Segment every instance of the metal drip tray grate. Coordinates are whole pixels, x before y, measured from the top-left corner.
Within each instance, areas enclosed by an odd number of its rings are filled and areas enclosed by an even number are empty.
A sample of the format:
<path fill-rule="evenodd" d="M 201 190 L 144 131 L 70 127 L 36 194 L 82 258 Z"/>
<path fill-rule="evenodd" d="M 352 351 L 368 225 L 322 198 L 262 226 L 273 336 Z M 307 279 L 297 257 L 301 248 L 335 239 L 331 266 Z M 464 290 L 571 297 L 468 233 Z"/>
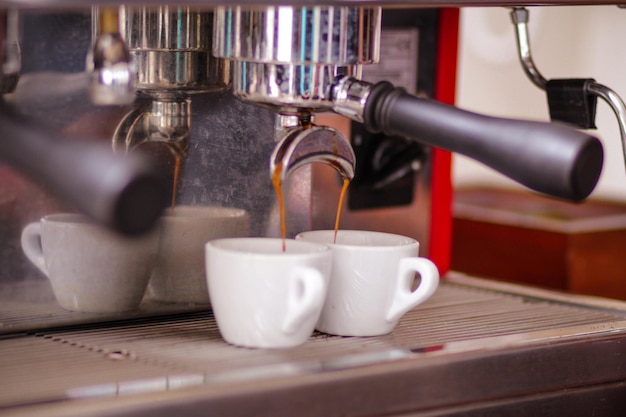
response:
<path fill-rule="evenodd" d="M 379 337 L 339 337 L 316 333 L 302 346 L 290 349 L 272 350 L 236 348 L 227 344 L 222 340 L 211 312 L 196 312 L 160 318 L 138 319 L 113 325 L 87 325 L 9 336 L 0 340 L 3 353 L 0 358 L 0 413 L 21 406 L 73 399 L 112 397 L 127 394 L 168 391 L 193 386 L 214 386 L 332 372 L 383 364 L 423 356 L 452 355 L 463 352 L 540 343 L 556 339 L 588 337 L 595 334 L 626 332 L 626 314 L 622 303 L 591 305 L 569 302 L 567 297 L 553 299 L 506 292 L 481 286 L 481 282 L 459 276 L 445 282 L 431 299 L 405 316 L 393 333 Z"/>
<path fill-rule="evenodd" d="M 139 310 L 133 312 L 117 313 L 88 313 L 68 311 L 60 307 L 55 298 L 50 284 L 47 279 L 29 281 L 0 285 L 0 337 L 4 334 L 22 332 L 28 332 L 36 329 L 92 323 L 117 321 L 128 318 L 142 318 L 185 311 L 196 311 L 207 308 L 190 303 L 186 305 L 162 303 L 148 299 L 143 301 Z"/>

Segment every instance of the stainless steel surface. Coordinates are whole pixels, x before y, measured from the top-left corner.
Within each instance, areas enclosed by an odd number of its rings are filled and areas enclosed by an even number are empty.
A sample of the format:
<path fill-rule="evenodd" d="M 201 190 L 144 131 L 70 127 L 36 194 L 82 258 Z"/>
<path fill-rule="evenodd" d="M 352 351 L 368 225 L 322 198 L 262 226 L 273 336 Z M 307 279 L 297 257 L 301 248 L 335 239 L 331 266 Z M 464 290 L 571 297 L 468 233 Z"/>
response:
<path fill-rule="evenodd" d="M 215 28 L 213 52 L 216 56 L 233 60 L 273 64 L 287 64 L 304 65 L 309 64 L 346 66 L 378 62 L 381 11 L 379 7 L 358 8 L 309 5 L 304 7 L 287 6 L 251 7 L 232 6 L 228 7 L 218 6 L 215 11 Z"/>
<path fill-rule="evenodd" d="M 333 105 L 333 110 L 337 113 L 358 122 L 364 122 L 363 113 L 366 102 L 372 88 L 372 84 L 349 77 L 338 77 L 331 90 Z"/>
<path fill-rule="evenodd" d="M 104 9 L 101 13 L 94 15 L 94 37 L 93 44 L 89 51 L 87 58 L 87 71 L 89 75 L 89 86 L 91 99 L 94 104 L 101 105 L 120 105 L 131 104 L 135 98 L 135 82 L 134 65 L 127 46 L 119 32 L 119 12 L 115 9 Z M 95 14 L 98 10 L 94 8 Z"/>
<path fill-rule="evenodd" d="M 235 61 L 231 63 L 233 70 L 233 93 L 239 98 L 248 102 L 276 107 L 283 113 L 297 113 L 302 109 L 309 111 L 329 111 L 333 106 L 330 93 L 337 76 L 359 74 L 359 67 L 341 67 L 333 65 L 313 65 L 271 64 L 241 61 Z"/>
<path fill-rule="evenodd" d="M 181 6 L 144 7 L 138 8 L 123 6 L 120 10 L 120 30 L 133 57 L 136 69 L 137 89 L 152 95 L 167 93 L 181 95 L 187 93 L 221 91 L 228 88 L 230 81 L 230 73 L 229 64 L 223 60 L 212 56 L 211 51 L 213 31 L 213 12 L 194 10 L 189 7 Z"/>
<path fill-rule="evenodd" d="M 135 100 L 134 79 L 131 57 L 119 33 L 103 33 L 98 35 L 87 59 L 88 65 L 87 71 L 90 75 L 90 95 L 94 104 L 101 105 L 119 105 L 130 104 Z"/>
<path fill-rule="evenodd" d="M 344 178 L 350 180 L 354 179 L 354 173 L 356 158 L 349 140 L 340 132 L 333 128 L 322 126 L 310 125 L 296 128 L 285 135 L 278 143 L 270 157 L 270 178 L 273 178 L 278 170 L 281 182 L 294 171 L 299 168 L 314 163 L 323 163 L 332 167 Z"/>
<path fill-rule="evenodd" d="M 164 143 L 175 157 L 183 158 L 186 154 L 191 126 L 191 99 L 183 97 L 175 97 L 168 100 L 154 98 L 149 104 L 149 108 L 137 107 L 127 114 L 118 125 L 113 135 L 112 143 L 114 151 L 130 152 L 139 146 L 148 142 Z"/>
<path fill-rule="evenodd" d="M 147 7 L 134 8 L 124 6 L 120 7 L 120 30 L 130 49 L 173 50 L 210 51 L 212 46 L 213 14 L 196 10 L 186 6 L 175 6 Z"/>
<path fill-rule="evenodd" d="M 366 338 L 314 335 L 301 347 L 280 350 L 244 349 L 227 345 L 221 338 L 211 313 L 205 312 L 103 326 L 97 325 L 46 330 L 0 339 L 4 354 L 0 358 L 0 415 L 169 415 L 174 414 L 203 415 L 209 410 L 220 415 L 245 415 L 253 409 L 260 416 L 291 415 L 314 416 L 416 413 L 473 404 L 495 399 L 530 397 L 542 393 L 555 393 L 589 384 L 598 385 L 626 380 L 626 369 L 621 346 L 626 340 L 626 305 L 620 302 L 566 295 L 480 280 L 452 273 L 434 296 L 402 319 L 394 332 L 385 336 Z"/>
<path fill-rule="evenodd" d="M 9 334 L 22 334 L 35 331 L 44 328 L 63 326 L 82 325 L 92 323 L 109 323 L 124 318 L 138 318 L 185 311 L 196 311 L 204 309 L 204 307 L 190 304 L 182 307 L 178 304 L 158 302 L 148 297 L 143 301 L 140 309 L 133 312 L 120 314 L 79 313 L 69 311 L 60 307 L 53 294 L 49 281 L 45 280 L 30 280 L 17 283 L 5 284 L 0 284 L 0 302 L 2 306 L 0 310 L 0 339 Z"/>
<path fill-rule="evenodd" d="M 360 75 L 360 65 L 377 62 L 379 57 L 381 8 L 359 8 L 323 6 L 301 7 L 288 6 L 248 7 L 218 7 L 215 12 L 214 55 L 233 61 L 234 71 L 233 93 L 244 100 L 259 104 L 281 107 L 281 112 L 296 112 L 300 109 L 331 110 L 332 106 L 329 96 L 333 82 L 338 75 Z"/>
<path fill-rule="evenodd" d="M 377 6 L 390 7 L 413 7 L 417 8 L 434 7 L 461 7 L 482 6 L 482 7 L 555 5 L 609 5 L 626 4 L 625 0 L 545 0 L 541 1 L 531 0 L 378 0 L 374 2 Z M 91 0 L 0 0 L 0 6 L 30 8 L 67 9 L 68 7 L 89 9 L 95 2 Z M 285 3 L 292 5 L 310 6 L 312 4 L 319 5 L 323 4 L 337 6 L 371 6 L 373 2 L 369 0 L 325 0 L 312 2 L 311 0 L 291 0 Z M 231 5 L 227 0 L 187 0 L 184 5 L 195 7 L 209 7 Z M 146 0 L 99 0 L 98 5 L 120 5 L 145 6 Z M 277 5 L 277 0 L 238 0 L 237 4 L 250 6 L 265 5 Z M 173 0 L 152 0 L 149 4 L 158 5 L 177 5 Z"/>

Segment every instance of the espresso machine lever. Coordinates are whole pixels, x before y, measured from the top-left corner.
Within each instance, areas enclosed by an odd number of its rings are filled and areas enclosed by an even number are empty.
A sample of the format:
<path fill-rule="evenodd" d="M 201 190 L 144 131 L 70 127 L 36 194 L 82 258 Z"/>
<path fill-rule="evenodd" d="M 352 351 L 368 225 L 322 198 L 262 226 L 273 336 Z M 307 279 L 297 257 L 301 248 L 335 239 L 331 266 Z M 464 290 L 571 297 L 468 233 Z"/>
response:
<path fill-rule="evenodd" d="M 575 201 L 583 200 L 593 191 L 602 169 L 603 159 L 603 149 L 599 139 L 561 124 L 498 118 L 477 114 L 440 103 L 408 94 L 403 88 L 397 88 L 387 82 L 381 82 L 374 85 L 344 76 L 335 84 L 333 92 L 334 110 L 364 124 L 369 130 L 399 135 L 430 145 L 465 155 L 485 164 L 531 189 L 559 198 Z"/>
<path fill-rule="evenodd" d="M 6 105 L 0 105 L 0 124 L 2 128 L 2 140 L 0 140 L 0 160 L 15 168 L 105 226 L 126 234 L 137 234 L 145 232 L 152 227 L 165 207 L 166 197 L 165 182 L 157 169 L 146 159 L 138 155 L 123 156 L 114 154 L 108 146 L 90 141 L 64 137 L 33 126 L 32 121 L 25 120 Z"/>
<path fill-rule="evenodd" d="M 332 111 L 364 124 L 371 131 L 397 135 L 474 158 L 532 189 L 555 197 L 575 201 L 584 200 L 596 186 L 603 164 L 603 150 L 599 139 L 561 124 L 505 119 L 479 115 L 411 95 L 387 82 L 372 84 L 361 80 L 362 65 L 378 62 L 380 51 L 381 9 L 377 7 L 289 6 L 246 7 L 242 6 L 219 6 L 215 13 L 214 55 L 233 62 L 233 93 L 241 99 L 258 105 L 274 107 L 284 114 L 295 114 Z M 297 165 L 309 159 L 299 155 Z M 287 154 L 279 149 L 274 156 Z M 289 144 L 294 138 L 284 138 Z"/>

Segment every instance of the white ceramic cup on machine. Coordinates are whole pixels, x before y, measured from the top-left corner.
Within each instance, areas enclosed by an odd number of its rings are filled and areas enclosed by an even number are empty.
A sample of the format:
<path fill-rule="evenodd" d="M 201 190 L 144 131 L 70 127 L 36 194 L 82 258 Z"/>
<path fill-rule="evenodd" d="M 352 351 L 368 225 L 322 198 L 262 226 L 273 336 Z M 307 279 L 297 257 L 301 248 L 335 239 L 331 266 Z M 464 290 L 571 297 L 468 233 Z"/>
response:
<path fill-rule="evenodd" d="M 250 219 L 248 213 L 244 210 L 235 208 L 203 206 L 176 206 L 173 210 L 167 212 L 162 216 L 160 224 L 161 230 L 158 257 L 148 286 L 147 293 L 150 298 L 162 302 L 172 303 L 209 304 L 209 298 L 205 273 L 205 244 L 210 240 L 219 238 L 248 236 L 250 227 Z"/>
<path fill-rule="evenodd" d="M 332 260 L 332 254 L 329 246 L 290 239 L 286 239 L 286 251 L 282 249 L 283 239 L 269 238 L 235 238 L 213 240 L 206 244 L 206 271 L 212 308 L 222 337 L 229 343 L 240 346 L 258 348 L 283 348 L 296 346 L 305 342 L 313 332 L 325 299 Z"/>
<path fill-rule="evenodd" d="M 158 245 L 158 233 L 155 231 L 140 237 L 127 237 L 119 235 L 93 223 L 86 217 L 78 214 L 60 213 L 43 217 L 40 222 L 30 223 L 23 229 L 21 237 L 22 249 L 29 260 L 49 279 L 55 296 L 61 307 L 73 311 L 97 313 L 110 313 L 134 310 L 138 307 L 144 295 L 156 257 Z"/>
<path fill-rule="evenodd" d="M 418 257 L 419 243 L 411 238 L 399 235 L 371 231 L 339 230 L 334 244 L 335 230 L 306 231 L 297 235 L 298 241 L 306 241 L 329 245 L 333 250 L 333 265 L 327 298 L 319 320 L 315 329 L 328 334 L 347 336 L 372 336 L 390 333 L 403 315 L 430 297 L 438 287 L 439 275 L 437 268 L 429 259 Z M 420 277 L 419 285 L 413 289 L 416 272 Z"/>

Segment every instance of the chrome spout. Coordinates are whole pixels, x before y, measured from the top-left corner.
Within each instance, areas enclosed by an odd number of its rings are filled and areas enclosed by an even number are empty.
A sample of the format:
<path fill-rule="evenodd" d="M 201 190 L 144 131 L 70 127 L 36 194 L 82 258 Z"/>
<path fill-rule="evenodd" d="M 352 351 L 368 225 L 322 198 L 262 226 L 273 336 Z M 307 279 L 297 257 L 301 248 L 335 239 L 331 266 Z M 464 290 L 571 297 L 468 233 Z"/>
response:
<path fill-rule="evenodd" d="M 331 166 L 344 178 L 354 179 L 356 159 L 354 152 L 348 139 L 336 129 L 325 126 L 316 126 L 312 124 L 300 126 L 291 130 L 279 141 L 270 158 L 270 177 L 273 178 L 277 172 L 282 183 L 293 171 L 305 165 L 313 163 L 321 163 Z"/>
<path fill-rule="evenodd" d="M 471 157 L 532 189 L 555 197 L 576 201 L 584 200 L 596 186 L 602 168 L 603 152 L 601 144 L 597 138 L 561 124 L 498 118 L 473 113 L 430 100 L 417 97 L 384 81 L 373 85 L 359 80 L 344 78 L 337 81 L 332 94 L 335 112 L 362 122 L 371 131 L 401 136 Z"/>
<path fill-rule="evenodd" d="M 168 100 L 162 99 L 152 99 L 148 108 L 144 107 L 135 109 L 127 114 L 118 126 L 113 136 L 112 144 L 114 151 L 127 153 L 147 142 L 155 142 L 164 144 L 176 158 L 183 158 L 186 154 L 191 124 L 191 99 L 186 97 L 176 97 Z"/>
<path fill-rule="evenodd" d="M 99 24 L 97 33 L 87 59 L 87 71 L 90 75 L 89 84 L 90 97 L 93 103 L 99 105 L 120 105 L 132 103 L 135 99 L 134 76 L 134 68 L 129 51 L 119 31 L 119 17 L 116 9 L 103 9 L 98 12 L 96 8 L 97 20 Z"/>

